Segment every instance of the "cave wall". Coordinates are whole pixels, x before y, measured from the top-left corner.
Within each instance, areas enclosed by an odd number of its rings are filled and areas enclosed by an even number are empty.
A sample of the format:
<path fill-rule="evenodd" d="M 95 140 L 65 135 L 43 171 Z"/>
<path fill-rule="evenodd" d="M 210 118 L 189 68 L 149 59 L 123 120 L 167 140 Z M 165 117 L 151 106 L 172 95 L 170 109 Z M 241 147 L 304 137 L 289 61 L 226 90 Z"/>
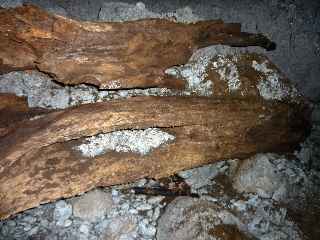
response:
<path fill-rule="evenodd" d="M 277 50 L 264 53 L 271 58 L 271 59 L 297 86 L 300 91 L 312 101 L 320 101 L 320 80 L 319 82 L 320 71 L 320 1 L 314 0 L 263 0 L 259 1 L 249 0 L 199 0 L 195 1 L 189 0 L 164 0 L 160 1 L 154 0 L 140 0 L 144 3 L 147 10 L 157 13 L 163 13 L 172 12 L 178 9 L 183 9 L 196 17 L 200 19 L 215 19 L 220 18 L 227 22 L 242 22 L 243 30 L 256 33 L 263 33 L 277 43 Z M 0 5 L 5 6 L 14 6 L 23 2 L 30 2 L 55 12 L 67 15 L 74 18 L 89 20 L 99 20 L 99 14 L 106 10 L 105 3 L 108 7 L 112 6 L 115 11 L 111 14 L 123 14 L 123 6 L 117 9 L 117 6 L 126 3 L 130 4 L 134 7 L 138 1 L 134 0 L 126 0 L 119 1 L 113 0 L 71 0 L 67 1 L 59 0 L 0 0 Z M 255 51 L 264 52 L 262 49 L 252 49 Z"/>

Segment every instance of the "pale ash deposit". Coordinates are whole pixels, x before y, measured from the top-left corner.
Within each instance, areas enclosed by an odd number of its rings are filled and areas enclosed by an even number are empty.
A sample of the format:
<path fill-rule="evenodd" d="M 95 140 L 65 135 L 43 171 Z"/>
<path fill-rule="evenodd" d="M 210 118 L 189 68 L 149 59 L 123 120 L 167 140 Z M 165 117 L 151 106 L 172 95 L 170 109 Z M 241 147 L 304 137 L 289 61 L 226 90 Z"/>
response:
<path fill-rule="evenodd" d="M 257 86 L 258 89 L 260 94 L 264 99 L 269 100 L 283 100 L 287 98 L 295 99 L 298 95 L 297 89 L 295 87 L 287 85 L 282 82 L 282 76 L 277 70 L 268 68 L 267 65 L 268 61 L 265 61 L 261 64 L 255 61 L 252 62 L 252 67 L 257 71 L 263 74 L 264 76 L 260 81 Z"/>
<path fill-rule="evenodd" d="M 94 157 L 105 153 L 110 151 L 123 152 L 130 152 L 137 153 L 142 155 L 146 155 L 151 151 L 159 146 L 175 139 L 173 135 L 167 133 L 156 128 L 150 128 L 143 130 L 124 130 L 112 132 L 111 133 L 101 134 L 87 138 L 85 143 L 84 143 L 74 148 L 81 152 L 84 156 L 89 157 Z"/>

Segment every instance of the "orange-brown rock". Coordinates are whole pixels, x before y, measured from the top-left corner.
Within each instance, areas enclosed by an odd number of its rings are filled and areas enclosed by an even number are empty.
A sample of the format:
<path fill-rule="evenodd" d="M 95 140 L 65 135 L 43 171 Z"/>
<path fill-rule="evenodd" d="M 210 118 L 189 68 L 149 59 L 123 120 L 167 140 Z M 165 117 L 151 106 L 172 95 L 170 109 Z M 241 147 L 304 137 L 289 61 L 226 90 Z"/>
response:
<path fill-rule="evenodd" d="M 259 101 L 247 99 L 239 100 L 219 100 L 211 98 L 191 97 L 135 97 L 127 100 L 90 104 L 51 113 L 39 118 L 21 122 L 14 130 L 0 139 L 0 218 L 3 219 L 29 208 L 64 197 L 70 197 L 84 192 L 98 186 L 106 186 L 133 181 L 145 177 L 161 178 L 172 174 L 178 171 L 220 160 L 232 158 L 244 158 L 259 152 L 279 152 L 291 150 L 304 138 L 307 124 L 308 111 L 304 104 L 295 103 Z M 143 155 L 133 152 L 121 152 L 111 151 L 92 157 L 87 157 L 74 147 L 84 143 L 84 137 L 127 129 L 145 129 L 151 127 L 158 127 L 176 138 L 154 149 L 147 154 Z"/>
<path fill-rule="evenodd" d="M 37 7 L 30 5 L 26 5 L 12 9 L 0 9 L 0 73 L 16 70 L 32 69 L 36 68 L 53 76 L 56 80 L 66 84 L 74 84 L 85 83 L 92 84 L 104 89 L 135 88 L 158 87 L 183 88 L 185 83 L 182 79 L 173 78 L 165 74 L 165 70 L 170 67 L 186 63 L 193 52 L 198 48 L 214 44 L 223 44 L 233 46 L 242 46 L 257 45 L 269 49 L 275 45 L 262 35 L 245 33 L 241 32 L 239 24 L 234 23 L 226 24 L 220 20 L 204 21 L 192 24 L 184 24 L 162 19 L 151 19 L 120 23 L 108 23 L 82 22 L 51 14 Z"/>

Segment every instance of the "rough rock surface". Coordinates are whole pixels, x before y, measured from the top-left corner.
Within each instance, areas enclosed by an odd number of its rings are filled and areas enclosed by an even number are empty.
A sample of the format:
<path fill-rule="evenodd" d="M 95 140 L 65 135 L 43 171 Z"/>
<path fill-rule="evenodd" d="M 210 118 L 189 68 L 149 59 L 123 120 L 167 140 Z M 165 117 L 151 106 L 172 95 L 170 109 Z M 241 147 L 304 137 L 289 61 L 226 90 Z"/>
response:
<path fill-rule="evenodd" d="M 75 215 L 74 206 L 72 212 L 72 205 L 80 199 L 77 197 L 66 200 L 61 200 L 55 203 L 46 204 L 33 209 L 28 210 L 12 219 L 5 222 L 0 220 L 0 240 L 7 240 L 43 239 L 48 240 L 56 239 L 71 240 L 102 240 L 111 239 L 115 240 L 126 239 L 154 239 L 156 232 L 156 224 L 161 210 L 165 204 L 162 204 L 163 197 L 149 197 L 142 195 L 138 196 L 131 193 L 121 193 L 121 185 L 112 189 L 96 190 L 83 194 L 80 198 L 87 199 L 97 195 L 97 191 L 101 191 L 99 195 L 105 197 L 106 195 L 111 196 L 112 205 L 100 202 L 105 205 L 106 209 L 103 213 L 98 213 L 101 209 L 99 204 L 97 205 L 92 202 L 91 210 L 99 215 L 99 219 L 94 219 L 97 221 L 90 221 Z"/>
<path fill-rule="evenodd" d="M 63 226 L 68 225 L 68 221 L 72 214 L 72 206 L 64 201 L 63 200 L 59 200 L 61 201 L 56 202 L 54 211 L 53 212 L 53 218 L 58 226 Z"/>
<path fill-rule="evenodd" d="M 76 217 L 80 218 L 89 222 L 93 222 L 98 220 L 104 217 L 111 210 L 113 206 L 112 197 L 110 193 L 107 193 L 98 189 L 96 190 L 90 191 L 89 193 L 82 196 L 73 200 L 72 202 L 73 210 L 73 215 Z"/>
<path fill-rule="evenodd" d="M 213 203 L 205 201 L 182 197 L 181 198 L 177 198 L 166 207 L 166 210 L 159 220 L 159 225 L 157 235 L 157 239 L 161 240 L 182 239 L 188 240 L 195 239 L 214 239 L 210 234 L 210 230 L 216 225 L 223 223 L 218 216 L 217 206 Z"/>
<path fill-rule="evenodd" d="M 287 201 L 295 199 L 295 197 L 302 196 L 303 192 L 301 192 L 300 184 L 307 184 L 307 177 L 301 169 L 296 167 L 296 163 L 293 163 L 294 160 L 287 160 L 284 156 L 280 156 L 275 154 L 259 154 L 254 157 L 246 160 L 242 162 L 235 175 L 233 185 L 238 191 L 255 193 L 264 198 L 272 198 L 278 201 Z"/>
<path fill-rule="evenodd" d="M 159 220 L 157 236 L 157 240 L 174 239 L 184 240 L 193 239 L 219 239 L 217 235 L 214 235 L 216 227 L 223 225 L 229 225 L 236 226 L 241 233 L 249 239 L 253 236 L 259 239 L 287 239 L 288 234 L 291 239 L 303 239 L 299 230 L 291 221 L 286 219 L 286 209 L 278 209 L 267 201 L 262 200 L 254 197 L 247 200 L 230 201 L 228 206 L 218 201 L 198 200 L 182 197 L 184 198 L 177 198 L 167 206 L 165 211 Z M 273 213 L 279 215 L 275 218 L 271 217 Z M 250 207 L 251 215 L 247 212 Z"/>
<path fill-rule="evenodd" d="M 5 8 L 12 8 L 20 6 L 23 4 L 23 0 L 1 0 L 0 3 L 0 7 Z"/>
<path fill-rule="evenodd" d="M 138 2 L 134 5 L 132 4 L 112 2 L 105 2 L 100 10 L 98 17 L 99 21 L 123 21 L 136 20 L 146 18 L 169 18 L 178 22 L 183 22 L 190 23 L 195 22 L 201 20 L 198 16 L 194 15 L 190 7 L 186 7 L 178 9 L 174 12 L 160 13 L 153 12 L 148 10 L 143 2 Z"/>

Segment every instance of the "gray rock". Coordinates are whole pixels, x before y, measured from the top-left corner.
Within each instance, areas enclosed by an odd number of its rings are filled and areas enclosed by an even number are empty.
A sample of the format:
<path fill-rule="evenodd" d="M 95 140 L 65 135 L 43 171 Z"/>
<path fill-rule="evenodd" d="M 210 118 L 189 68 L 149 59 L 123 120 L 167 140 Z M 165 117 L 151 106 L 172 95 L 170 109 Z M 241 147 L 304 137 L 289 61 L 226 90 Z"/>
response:
<path fill-rule="evenodd" d="M 206 165 L 201 167 L 196 168 L 184 171 L 178 173 L 179 176 L 185 179 L 186 183 L 190 186 L 193 191 L 194 192 L 203 187 L 211 184 L 211 180 L 220 174 L 225 174 L 229 167 L 227 163 L 225 162 L 218 162 L 218 163 Z"/>
<path fill-rule="evenodd" d="M 55 83 L 46 75 L 35 71 L 29 72 L 13 72 L 0 76 L 0 93 L 13 93 L 19 96 L 26 96 L 27 98 L 29 107 L 35 107 L 50 108 L 54 109 L 59 108 L 65 108 L 69 106 L 69 96 L 68 89 L 61 86 Z"/>
<path fill-rule="evenodd" d="M 108 3 L 104 3 L 100 10 L 99 15 L 98 17 L 100 21 L 123 21 L 136 20 L 146 18 L 155 18 L 160 17 L 160 14 L 157 14 L 147 10 L 143 2 L 137 2 L 135 5 L 131 4 L 124 3 L 118 2 L 110 2 Z"/>
<path fill-rule="evenodd" d="M 38 232 L 39 232 L 39 226 L 33 226 L 35 227 L 31 227 L 33 228 L 29 230 L 28 233 L 29 236 L 33 236 L 34 235 Z"/>
<path fill-rule="evenodd" d="M 87 224 L 81 224 L 79 228 L 79 231 L 84 234 L 87 235 L 89 234 L 90 230 L 90 226 Z"/>
<path fill-rule="evenodd" d="M 145 203 L 143 203 L 139 205 L 136 207 L 137 210 L 142 211 L 146 211 L 152 209 L 152 205 Z"/>
<path fill-rule="evenodd" d="M 20 6 L 23 4 L 23 0 L 0 0 L 0 7 L 7 8 L 12 8 Z"/>
<path fill-rule="evenodd" d="M 55 220 L 57 225 L 59 226 L 63 226 L 64 225 L 66 220 L 70 218 L 72 214 L 72 206 L 65 201 L 63 200 L 59 200 L 61 201 L 56 202 L 55 207 L 53 214 L 54 220 Z"/>
<path fill-rule="evenodd" d="M 184 197 L 177 198 L 168 205 L 164 213 L 160 218 L 158 223 L 157 240 L 179 240 L 212 239 L 210 236 L 209 231 L 214 225 L 222 223 L 218 216 L 218 211 L 217 205 L 201 200 Z"/>
<path fill-rule="evenodd" d="M 109 224 L 106 229 L 103 235 L 103 239 L 113 240 L 132 239 L 136 239 L 137 235 L 137 231 L 138 227 L 136 218 L 132 216 L 120 216 L 112 218 L 111 217 Z"/>
<path fill-rule="evenodd" d="M 142 236 L 144 236 L 144 238 L 153 238 L 155 236 L 156 232 L 156 228 L 152 225 L 147 222 L 141 221 L 139 224 L 139 231 Z"/>
<path fill-rule="evenodd" d="M 79 217 L 80 219 L 85 220 L 90 222 L 94 222 L 105 217 L 111 210 L 113 206 L 112 198 L 111 193 L 107 193 L 101 190 L 97 189 L 92 191 L 91 191 L 72 201 L 73 209 L 73 213 L 75 217 Z"/>
<path fill-rule="evenodd" d="M 290 161 L 283 157 L 275 154 L 257 154 L 257 155 L 242 162 L 242 163 L 238 169 L 233 180 L 233 187 L 240 192 L 248 192 L 255 193 L 264 198 L 272 198 L 278 201 L 287 201 L 295 197 L 303 195 L 303 184 L 306 184 L 308 180 L 304 171 L 294 161 Z"/>
<path fill-rule="evenodd" d="M 32 223 L 36 222 L 37 219 L 34 217 L 30 215 L 27 215 L 21 219 L 21 221 L 28 224 L 32 224 Z"/>
<path fill-rule="evenodd" d="M 158 13 L 148 10 L 143 2 L 138 2 L 135 4 L 130 4 L 118 2 L 110 2 L 108 3 L 104 3 L 99 12 L 99 16 L 98 17 L 100 21 L 117 21 L 115 22 L 129 21 L 148 18 L 166 18 L 180 22 L 184 22 L 191 23 L 200 20 L 200 17 L 194 14 L 191 8 L 187 6 L 173 11 Z"/>
<path fill-rule="evenodd" d="M 63 226 L 66 227 L 67 227 L 71 226 L 73 222 L 69 219 L 68 219 L 65 221 Z"/>
<path fill-rule="evenodd" d="M 162 196 L 154 196 L 152 197 L 151 197 L 147 200 L 149 204 L 153 205 L 155 204 L 157 205 L 166 197 Z"/>
<path fill-rule="evenodd" d="M 51 78 L 44 74 L 36 71 L 30 71 L 26 72 L 13 72 L 6 74 L 0 76 L 0 93 L 12 93 L 18 96 L 26 96 L 29 107 L 38 107 L 52 109 L 62 109 L 73 106 L 101 101 L 104 99 L 104 93 L 108 91 L 98 91 L 96 87 L 86 85 L 70 86 L 62 86 L 54 82 Z"/>
<path fill-rule="evenodd" d="M 296 225 L 288 219 L 286 209 L 273 205 L 273 201 L 269 199 L 262 199 L 255 195 L 249 195 L 247 200 L 233 200 L 224 205 L 221 200 L 214 204 L 206 200 L 200 199 L 195 199 L 184 197 L 177 198 L 168 205 L 158 222 L 157 240 L 167 240 L 174 239 L 178 240 L 205 239 L 218 239 L 213 234 L 223 225 L 231 226 L 245 237 L 253 237 L 253 239 L 261 239 L 265 240 L 270 239 L 287 240 L 289 235 L 291 239 L 299 240 L 303 239 L 300 231 Z"/>

